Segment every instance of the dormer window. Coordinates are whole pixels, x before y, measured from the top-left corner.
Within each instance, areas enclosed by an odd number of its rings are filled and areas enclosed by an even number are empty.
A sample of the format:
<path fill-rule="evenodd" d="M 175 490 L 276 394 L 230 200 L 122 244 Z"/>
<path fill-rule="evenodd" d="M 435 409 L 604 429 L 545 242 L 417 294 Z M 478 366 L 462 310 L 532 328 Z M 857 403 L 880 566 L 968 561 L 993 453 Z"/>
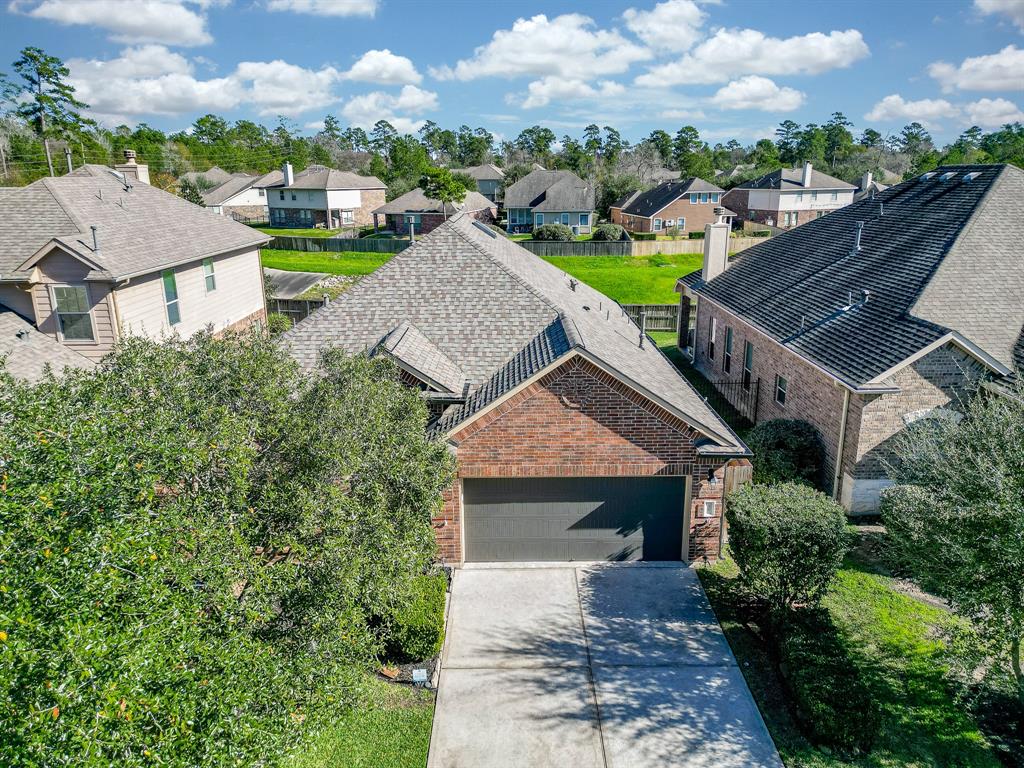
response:
<path fill-rule="evenodd" d="M 963 181 L 972 181 L 981 175 L 980 172 L 972 172 L 965 174 Z"/>
<path fill-rule="evenodd" d="M 922 180 L 929 180 L 935 176 L 935 172 L 927 172 L 918 177 Z"/>
<path fill-rule="evenodd" d="M 948 181 L 954 178 L 956 174 L 953 172 L 946 172 L 939 177 L 941 181 Z"/>

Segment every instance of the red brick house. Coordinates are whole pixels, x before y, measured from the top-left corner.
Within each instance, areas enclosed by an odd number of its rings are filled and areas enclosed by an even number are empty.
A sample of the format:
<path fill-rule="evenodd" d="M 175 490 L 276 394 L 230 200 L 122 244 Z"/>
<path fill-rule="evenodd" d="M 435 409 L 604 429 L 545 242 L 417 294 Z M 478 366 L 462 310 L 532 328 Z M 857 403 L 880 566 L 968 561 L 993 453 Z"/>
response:
<path fill-rule="evenodd" d="M 426 234 L 460 211 L 485 224 L 494 223 L 497 219 L 497 204 L 475 191 L 468 191 L 462 202 L 442 204 L 439 200 L 428 198 L 422 189 L 417 188 L 373 210 L 374 228 L 382 227 L 398 234 L 409 234 L 411 224 L 416 234 Z"/>
<path fill-rule="evenodd" d="M 828 454 L 824 485 L 852 514 L 877 511 L 880 491 L 890 484 L 884 462 L 893 459 L 893 439 L 907 426 L 923 419 L 957 418 L 957 403 L 981 382 L 1015 375 L 1024 359 L 1024 256 L 1024 171 L 1011 165 L 947 166 L 892 187 L 751 248 L 728 261 L 720 224 L 709 226 L 703 269 L 682 278 L 677 285 L 682 294 L 681 346 L 689 346 L 695 365 L 728 399 L 754 421 L 781 418 L 806 420 L 818 429 Z"/>
<path fill-rule="evenodd" d="M 716 209 L 722 207 L 721 199 L 725 190 L 699 178 L 666 181 L 648 190 L 629 193 L 610 207 L 610 220 L 632 233 L 659 233 L 674 229 L 684 236 L 692 232 L 703 232 L 705 226 L 717 220 Z"/>
<path fill-rule="evenodd" d="M 392 358 L 402 370 L 403 380 L 420 390 L 434 416 L 429 430 L 448 444 L 457 461 L 458 476 L 433 523 L 444 559 L 453 565 L 482 561 L 715 559 L 720 547 L 723 489 L 734 480 L 734 466 L 745 463 L 746 447 L 617 304 L 463 213 L 458 213 L 330 304 L 281 336 L 281 342 L 301 364 L 313 369 L 321 349 L 330 346 Z"/>
<path fill-rule="evenodd" d="M 724 195 L 722 204 L 734 212 L 739 220 L 746 220 L 786 229 L 792 228 L 820 218 L 853 202 L 857 187 L 813 168 L 812 164 L 808 162 L 801 168 L 781 168 L 735 187 Z"/>

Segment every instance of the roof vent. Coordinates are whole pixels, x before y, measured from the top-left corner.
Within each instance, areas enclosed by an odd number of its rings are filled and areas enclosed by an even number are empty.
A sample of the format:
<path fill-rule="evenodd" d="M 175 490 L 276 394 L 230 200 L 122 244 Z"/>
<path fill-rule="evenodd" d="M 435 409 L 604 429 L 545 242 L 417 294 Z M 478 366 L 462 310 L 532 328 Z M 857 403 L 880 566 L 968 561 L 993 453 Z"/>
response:
<path fill-rule="evenodd" d="M 27 339 L 29 335 L 28 329 L 23 328 L 16 331 L 15 335 L 18 339 L 23 340 Z"/>
<path fill-rule="evenodd" d="M 964 175 L 963 180 L 966 181 L 972 181 L 982 174 L 979 172 L 971 172 Z"/>
<path fill-rule="evenodd" d="M 922 180 L 929 180 L 936 175 L 935 172 L 927 172 L 918 177 Z"/>
<path fill-rule="evenodd" d="M 955 172 L 946 172 L 939 177 L 941 181 L 949 181 L 955 177 Z"/>

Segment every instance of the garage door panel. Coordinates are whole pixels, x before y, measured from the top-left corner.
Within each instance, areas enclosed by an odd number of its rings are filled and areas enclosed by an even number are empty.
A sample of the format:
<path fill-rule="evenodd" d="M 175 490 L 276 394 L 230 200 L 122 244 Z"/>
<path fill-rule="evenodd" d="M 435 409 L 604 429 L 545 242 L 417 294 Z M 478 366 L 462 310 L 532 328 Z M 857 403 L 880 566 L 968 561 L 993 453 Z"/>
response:
<path fill-rule="evenodd" d="M 473 561 L 607 560 L 678 560 L 681 556 L 682 523 L 685 500 L 685 478 L 676 477 L 608 478 L 539 478 L 467 479 L 463 481 L 466 560 Z"/>

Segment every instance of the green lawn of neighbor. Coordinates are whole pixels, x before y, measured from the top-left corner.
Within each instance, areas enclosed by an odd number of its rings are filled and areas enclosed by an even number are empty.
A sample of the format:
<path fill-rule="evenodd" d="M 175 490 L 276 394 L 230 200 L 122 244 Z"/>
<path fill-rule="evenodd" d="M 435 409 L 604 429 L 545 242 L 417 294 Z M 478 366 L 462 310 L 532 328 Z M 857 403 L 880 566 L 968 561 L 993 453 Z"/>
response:
<path fill-rule="evenodd" d="M 648 257 L 546 257 L 547 261 L 577 278 L 622 304 L 674 304 L 680 300 L 674 289 L 676 281 L 682 276 L 699 268 L 702 262 L 701 254 L 681 254 L 677 255 L 656 255 Z"/>
<path fill-rule="evenodd" d="M 261 249 L 261 262 L 264 267 L 292 271 L 305 271 L 344 275 L 367 275 L 391 259 L 392 254 L 382 253 L 356 252 L 310 252 L 287 250 Z"/>
<path fill-rule="evenodd" d="M 298 228 L 285 228 L 257 227 L 260 231 L 273 236 L 296 237 L 326 238 L 337 234 L 342 230 L 338 229 L 327 230 L 329 229 L 311 228 L 306 229 Z"/>
<path fill-rule="evenodd" d="M 778 676 L 762 641 L 749 629 L 737 607 L 736 566 L 731 560 L 697 570 L 742 671 L 787 768 L 928 768 L 946 766 L 961 768 L 997 768 L 1000 764 L 972 718 L 953 697 L 946 681 L 941 630 L 955 621 L 946 611 L 919 601 L 892 588 L 893 580 L 865 569 L 852 558 L 847 558 L 824 602 L 848 654 L 865 673 L 865 681 L 882 710 L 882 728 L 871 752 L 854 759 L 842 759 L 807 742 L 796 725 Z"/>
<path fill-rule="evenodd" d="M 373 677 L 368 683 L 367 702 L 341 717 L 317 737 L 298 748 L 285 764 L 287 768 L 421 768 L 426 764 L 434 707 L 433 692 L 388 683 Z"/>

